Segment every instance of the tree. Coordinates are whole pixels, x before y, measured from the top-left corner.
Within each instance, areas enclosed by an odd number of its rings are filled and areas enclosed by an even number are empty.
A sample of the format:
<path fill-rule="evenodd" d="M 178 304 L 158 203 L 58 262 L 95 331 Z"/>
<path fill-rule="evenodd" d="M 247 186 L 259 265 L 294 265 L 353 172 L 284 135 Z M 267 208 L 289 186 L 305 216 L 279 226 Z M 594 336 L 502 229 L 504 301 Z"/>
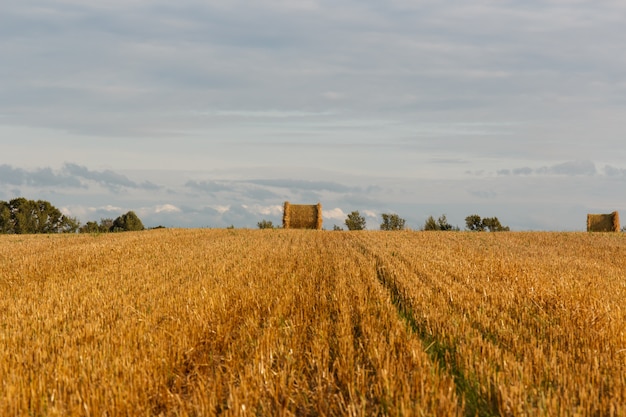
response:
<path fill-rule="evenodd" d="M 439 230 L 438 224 L 437 223 L 433 217 L 431 214 L 425 222 L 423 230 L 428 231 L 435 231 Z"/>
<path fill-rule="evenodd" d="M 11 233 L 12 229 L 11 210 L 8 202 L 0 201 L 0 233 L 4 234 Z"/>
<path fill-rule="evenodd" d="M 274 226 L 272 222 L 273 221 L 263 220 L 259 222 L 258 221 L 257 225 L 259 229 L 274 229 Z"/>
<path fill-rule="evenodd" d="M 431 216 L 427 219 L 424 226 L 424 230 L 429 231 L 457 231 L 460 229 L 457 227 L 455 227 L 448 223 L 447 218 L 445 214 L 443 214 L 436 220 Z"/>
<path fill-rule="evenodd" d="M 79 228 L 79 232 L 82 233 L 98 233 L 100 232 L 100 228 L 97 222 L 93 221 L 88 221 L 87 223 Z"/>
<path fill-rule="evenodd" d="M 509 227 L 502 226 L 500 222 L 497 217 L 494 217 L 490 218 L 484 218 L 483 220 L 483 224 L 485 228 L 492 232 L 505 231 L 510 231 Z"/>
<path fill-rule="evenodd" d="M 506 231 L 510 231 L 510 228 L 507 226 L 502 226 L 500 222 L 497 217 L 494 217 L 481 219 L 481 217 L 477 215 L 471 215 L 466 218 L 466 228 L 471 231 L 485 231 L 487 230 L 491 232 Z"/>
<path fill-rule="evenodd" d="M 99 227 L 99 231 L 103 233 L 112 231 L 113 229 L 114 220 L 111 218 L 101 218 Z"/>
<path fill-rule="evenodd" d="M 130 211 L 125 214 L 115 219 L 113 223 L 111 231 L 115 232 L 124 231 L 140 231 L 145 229 L 141 221 L 138 217 L 133 211 Z"/>
<path fill-rule="evenodd" d="M 342 229 L 339 225 L 338 227 L 335 223 L 335 225 L 333 225 L 333 231 L 343 231 L 343 227 Z"/>
<path fill-rule="evenodd" d="M 366 225 L 366 221 L 364 217 L 360 215 L 359 211 L 352 211 L 347 217 L 345 221 L 345 225 L 347 226 L 348 230 L 364 230 Z"/>
<path fill-rule="evenodd" d="M 382 213 L 382 222 L 380 226 L 381 230 L 390 231 L 405 230 L 405 223 L 406 223 L 405 219 L 401 218 L 396 214 Z"/>
<path fill-rule="evenodd" d="M 482 222 L 481 217 L 478 215 L 474 214 L 474 215 L 467 216 L 465 219 L 466 223 L 466 228 L 471 231 L 484 231 L 484 226 Z"/>
<path fill-rule="evenodd" d="M 27 199 L 20 197 L 7 202 L 0 202 L 0 233 L 22 234 L 31 233 L 63 233 L 74 232 L 79 228 L 79 223 L 75 218 L 63 215 L 61 211 L 48 202 L 41 200 L 36 201 Z"/>

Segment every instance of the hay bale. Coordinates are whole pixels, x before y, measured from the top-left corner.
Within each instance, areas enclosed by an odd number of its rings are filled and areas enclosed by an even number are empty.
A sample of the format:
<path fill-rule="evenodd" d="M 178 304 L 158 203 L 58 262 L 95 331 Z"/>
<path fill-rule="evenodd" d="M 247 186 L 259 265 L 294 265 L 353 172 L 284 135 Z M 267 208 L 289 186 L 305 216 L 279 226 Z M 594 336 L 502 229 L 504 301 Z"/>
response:
<path fill-rule="evenodd" d="M 283 227 L 286 229 L 322 229 L 322 207 L 320 203 L 313 205 L 298 205 L 290 204 L 287 200 L 284 204 L 283 223 Z"/>
<path fill-rule="evenodd" d="M 619 232 L 620 230 L 619 213 L 616 211 L 609 214 L 587 214 L 587 232 Z"/>

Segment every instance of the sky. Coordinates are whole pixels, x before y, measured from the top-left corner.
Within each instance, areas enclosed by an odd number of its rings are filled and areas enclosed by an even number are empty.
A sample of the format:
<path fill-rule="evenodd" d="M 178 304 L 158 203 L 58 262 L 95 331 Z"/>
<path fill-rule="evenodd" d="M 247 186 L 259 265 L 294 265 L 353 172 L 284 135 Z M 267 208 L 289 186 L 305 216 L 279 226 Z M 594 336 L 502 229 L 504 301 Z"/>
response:
<path fill-rule="evenodd" d="M 118 216 L 133 209 L 147 227 L 255 227 L 262 219 L 281 225 L 283 203 L 323 205 L 324 228 L 343 227 L 347 215 L 355 210 L 365 217 L 368 229 L 379 229 L 382 213 L 397 213 L 411 229 L 420 229 L 428 217 L 446 215 L 449 222 L 464 229 L 466 216 L 496 217 L 513 230 L 577 231 L 586 229 L 586 213 L 626 212 L 626 1 L 534 0 L 517 1 L 403 0 L 228 0 L 107 0 L 0 0 L 0 201 L 21 197 L 46 200 L 83 223 Z"/>

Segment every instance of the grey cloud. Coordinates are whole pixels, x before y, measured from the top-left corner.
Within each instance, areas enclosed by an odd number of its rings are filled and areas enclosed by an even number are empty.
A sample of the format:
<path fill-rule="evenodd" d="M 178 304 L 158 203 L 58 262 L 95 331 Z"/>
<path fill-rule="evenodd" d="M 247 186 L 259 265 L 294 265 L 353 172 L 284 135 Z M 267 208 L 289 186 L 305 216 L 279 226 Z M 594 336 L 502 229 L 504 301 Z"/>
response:
<path fill-rule="evenodd" d="M 224 184 L 223 182 L 211 181 L 205 181 L 207 180 L 200 181 L 190 180 L 185 183 L 185 186 L 192 189 L 196 191 L 207 193 L 215 193 L 224 191 L 228 191 L 232 189 L 232 187 Z"/>
<path fill-rule="evenodd" d="M 232 192 L 253 200 L 267 201 L 268 200 L 279 200 L 283 197 L 261 185 L 248 181 L 232 181 L 188 181 L 185 186 L 207 193 L 214 193 L 224 191 Z"/>
<path fill-rule="evenodd" d="M 516 168 L 512 170 L 512 173 L 515 175 L 528 175 L 532 174 L 533 171 L 532 168 L 528 167 L 523 167 L 519 168 Z"/>
<path fill-rule="evenodd" d="M 595 165 L 592 161 L 571 161 L 558 164 L 553 166 L 548 169 L 549 172 L 554 174 L 561 175 L 577 176 L 578 175 L 595 175 L 597 172 Z"/>
<path fill-rule="evenodd" d="M 520 167 L 522 168 L 506 169 L 501 169 L 496 171 L 496 174 L 500 176 L 508 176 L 513 175 L 517 176 L 522 175 L 531 175 L 534 171 L 532 168 L 528 167 Z"/>
<path fill-rule="evenodd" d="M 497 193 L 493 191 L 475 190 L 471 191 L 468 191 L 470 195 L 483 199 L 497 198 Z"/>
<path fill-rule="evenodd" d="M 63 169 L 71 175 L 94 181 L 105 185 L 117 187 L 123 186 L 124 187 L 130 187 L 135 188 L 137 185 L 126 177 L 109 170 L 99 172 L 90 170 L 86 167 L 71 163 L 66 163 Z"/>
<path fill-rule="evenodd" d="M 512 175 L 519 176 L 540 175 L 588 176 L 592 176 L 597 174 L 597 170 L 595 164 L 591 161 L 579 160 L 581 161 L 570 161 L 550 166 L 545 166 L 537 168 L 526 167 L 522 167 L 511 169 L 502 169 L 497 171 L 497 175 L 504 176 Z M 619 170 L 608 167 L 605 171 L 607 174 L 619 172 Z"/>
<path fill-rule="evenodd" d="M 0 166 L 0 182 L 11 185 L 24 185 L 42 187 L 84 187 L 79 179 L 63 173 L 57 174 L 50 168 L 41 168 L 30 171 L 20 168 L 15 168 L 9 165 L 4 164 Z"/>
<path fill-rule="evenodd" d="M 577 51 L 557 53 L 584 17 L 587 25 L 600 28 L 615 24 L 604 16 L 611 7 L 586 7 L 577 3 L 566 7 L 568 19 L 562 19 L 562 8 L 551 6 L 518 7 L 481 4 L 460 6 L 444 2 L 415 5 L 345 1 L 311 4 L 305 11 L 287 2 L 258 1 L 252 4 L 201 2 L 142 2 L 102 4 L 35 0 L 6 5 L 0 18 L 0 34 L 11 41 L 1 51 L 7 62 L 17 63 L 1 70 L 11 81 L 10 94 L 0 98 L 0 111 L 5 107 L 16 122 L 95 134 L 142 135 L 175 131 L 191 123 L 181 115 L 198 104 L 216 106 L 227 102 L 233 110 L 279 108 L 321 112 L 328 110 L 322 91 L 345 91 L 347 111 L 367 117 L 373 113 L 397 114 L 399 119 L 413 120 L 415 107 L 427 111 L 480 108 L 496 103 L 500 110 L 509 107 L 500 99 L 511 94 L 523 109 L 529 108 L 527 99 L 554 83 L 555 98 L 570 90 L 566 77 L 555 81 L 554 74 L 598 62 L 594 67 L 585 67 L 591 79 L 609 78 L 607 73 L 622 74 L 624 69 L 600 48 L 585 48 L 582 60 Z M 598 45 L 598 36 L 591 29 L 584 38 L 587 45 Z M 210 120 L 193 120 L 207 130 L 213 127 Z M 416 97 L 409 104 L 399 102 L 407 93 Z M 479 134 L 480 129 L 466 127 L 462 130 Z M 13 105 L 21 99 L 18 111 Z"/>
<path fill-rule="evenodd" d="M 71 163 L 65 163 L 60 171 L 56 171 L 49 167 L 28 170 L 20 168 L 16 168 L 6 164 L 0 165 L 0 183 L 15 185 L 42 187 L 83 188 L 88 188 L 87 182 L 92 181 L 97 183 L 113 191 L 118 191 L 123 188 L 128 188 L 150 190 L 155 190 L 161 187 L 149 181 L 145 181 L 141 183 L 137 183 L 129 179 L 125 176 L 110 170 L 100 171 L 93 171 L 83 166 Z"/>
<path fill-rule="evenodd" d="M 246 191 L 245 194 L 248 197 L 254 200 L 259 200 L 263 201 L 272 200 L 280 200 L 281 196 L 273 192 L 266 189 L 262 188 L 255 187 Z"/>
<path fill-rule="evenodd" d="M 340 193 L 359 191 L 359 188 L 346 186 L 339 183 L 327 181 L 313 181 L 301 180 L 279 179 L 257 179 L 253 180 L 248 180 L 245 182 L 273 187 L 289 189 L 293 191 L 328 191 Z"/>
<path fill-rule="evenodd" d="M 161 186 L 150 181 L 145 181 L 138 184 L 138 188 L 144 189 L 147 190 L 157 190 L 162 188 Z"/>
<path fill-rule="evenodd" d="M 151 182 L 147 181 L 141 183 L 137 183 L 131 180 L 127 177 L 110 170 L 98 171 L 90 170 L 86 167 L 71 163 L 66 163 L 63 167 L 63 171 L 70 175 L 69 176 L 83 179 L 93 181 L 113 191 L 117 191 L 123 188 L 127 188 L 151 190 L 155 190 L 160 188 L 159 186 Z"/>
<path fill-rule="evenodd" d="M 609 165 L 605 165 L 604 170 L 605 174 L 610 177 L 626 177 L 626 169 L 618 168 Z"/>

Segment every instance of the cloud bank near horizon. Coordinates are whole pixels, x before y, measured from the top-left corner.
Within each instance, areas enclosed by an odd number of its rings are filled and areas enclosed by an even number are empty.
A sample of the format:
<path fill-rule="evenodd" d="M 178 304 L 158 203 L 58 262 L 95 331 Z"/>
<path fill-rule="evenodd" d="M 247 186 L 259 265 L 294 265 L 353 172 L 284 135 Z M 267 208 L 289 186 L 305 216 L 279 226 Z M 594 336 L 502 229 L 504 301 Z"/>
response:
<path fill-rule="evenodd" d="M 126 211 L 134 210 L 150 228 L 159 225 L 170 227 L 255 227 L 258 221 L 265 219 L 280 225 L 283 201 L 289 201 L 307 204 L 322 202 L 325 228 L 330 229 L 335 225 L 343 227 L 348 213 L 356 210 L 365 216 L 370 229 L 376 229 L 384 212 L 397 213 L 408 220 L 409 228 L 420 229 L 428 216 L 447 215 L 449 220 L 463 228 L 465 216 L 477 213 L 484 216 L 497 216 L 516 230 L 583 230 L 583 217 L 589 212 L 613 210 L 610 199 L 585 201 L 585 195 L 593 192 L 598 183 L 623 181 L 625 172 L 613 166 L 598 170 L 592 162 L 569 161 L 550 167 L 528 169 L 502 169 L 491 175 L 468 173 L 464 179 L 447 180 L 429 179 L 382 182 L 368 185 L 330 181 L 310 181 L 274 178 L 224 179 L 213 180 L 210 173 L 168 172 L 167 181 L 161 183 L 158 178 L 137 178 L 137 172 L 130 174 L 110 170 L 98 171 L 73 163 L 65 163 L 59 168 L 45 167 L 28 170 L 7 165 L 0 165 L 0 199 L 9 199 L 23 196 L 34 199 L 47 199 L 82 222 L 116 217 Z M 542 211 L 539 217 L 524 194 L 531 188 L 537 198 L 541 197 L 548 210 Z M 413 201 L 416 195 L 423 201 L 417 204 Z"/>

